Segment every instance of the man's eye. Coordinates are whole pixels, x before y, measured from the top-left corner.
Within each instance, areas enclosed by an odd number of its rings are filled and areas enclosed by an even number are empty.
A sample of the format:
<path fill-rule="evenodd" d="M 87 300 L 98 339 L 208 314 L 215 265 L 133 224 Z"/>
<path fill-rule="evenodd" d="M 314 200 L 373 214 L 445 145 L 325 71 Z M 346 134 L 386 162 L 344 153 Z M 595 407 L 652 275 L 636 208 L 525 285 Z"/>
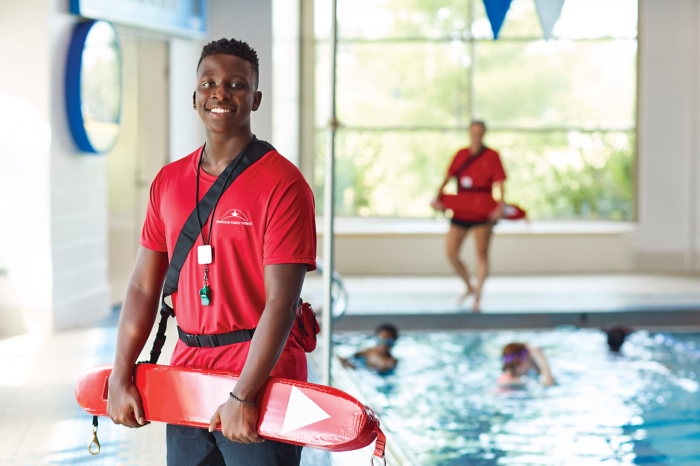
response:
<path fill-rule="evenodd" d="M 230 87 L 234 88 L 238 88 L 242 87 L 242 85 L 238 83 L 230 83 Z"/>
<path fill-rule="evenodd" d="M 204 87 L 209 87 L 215 83 L 209 82 L 203 82 L 202 85 Z"/>

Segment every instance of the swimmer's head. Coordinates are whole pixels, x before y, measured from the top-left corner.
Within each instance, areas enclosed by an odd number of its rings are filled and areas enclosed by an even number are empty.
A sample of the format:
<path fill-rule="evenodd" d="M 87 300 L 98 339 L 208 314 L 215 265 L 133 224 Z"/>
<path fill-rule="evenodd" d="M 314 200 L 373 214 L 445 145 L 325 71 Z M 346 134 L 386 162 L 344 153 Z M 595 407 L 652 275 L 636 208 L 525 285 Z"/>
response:
<path fill-rule="evenodd" d="M 621 325 L 615 324 L 611 324 L 602 329 L 607 335 L 607 343 L 611 352 L 619 352 L 624 342 L 626 337 L 631 333 L 631 329 L 627 327 Z"/>
<path fill-rule="evenodd" d="M 481 146 L 483 138 L 486 132 L 486 125 L 483 121 L 475 120 L 471 122 L 469 129 L 472 146 Z"/>
<path fill-rule="evenodd" d="M 532 362 L 525 344 L 521 343 L 510 343 L 504 347 L 502 352 L 503 372 L 518 376 L 525 375 L 532 368 Z"/>
<path fill-rule="evenodd" d="M 398 338 L 398 330 L 393 324 L 386 323 L 379 326 L 375 331 L 375 335 L 378 339 L 380 344 L 386 345 L 391 348 L 395 343 Z"/>

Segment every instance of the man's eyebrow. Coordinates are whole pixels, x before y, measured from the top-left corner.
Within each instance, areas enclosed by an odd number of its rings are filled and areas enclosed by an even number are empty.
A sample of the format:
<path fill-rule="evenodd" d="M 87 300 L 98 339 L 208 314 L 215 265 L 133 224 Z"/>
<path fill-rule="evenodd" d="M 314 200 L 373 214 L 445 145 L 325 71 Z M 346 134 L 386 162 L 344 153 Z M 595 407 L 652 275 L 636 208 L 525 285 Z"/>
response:
<path fill-rule="evenodd" d="M 239 74 L 234 74 L 230 76 L 229 75 L 229 79 L 235 79 L 233 78 L 242 79 L 248 81 L 248 79 L 245 75 Z M 197 79 L 202 79 L 208 77 L 219 77 L 219 74 L 215 73 L 211 72 L 213 73 L 208 73 L 204 74 Z"/>

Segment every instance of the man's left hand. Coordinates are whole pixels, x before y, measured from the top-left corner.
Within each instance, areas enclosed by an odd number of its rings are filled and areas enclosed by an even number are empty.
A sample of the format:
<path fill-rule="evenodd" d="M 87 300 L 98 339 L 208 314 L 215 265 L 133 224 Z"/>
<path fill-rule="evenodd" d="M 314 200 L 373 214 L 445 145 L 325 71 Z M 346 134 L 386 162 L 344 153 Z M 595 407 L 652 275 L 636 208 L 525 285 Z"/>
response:
<path fill-rule="evenodd" d="M 242 403 L 230 397 L 228 401 L 220 406 L 212 417 L 210 423 L 209 431 L 213 432 L 220 423 L 223 435 L 230 440 L 235 442 L 248 444 L 253 443 L 260 443 L 265 440 L 258 435 L 257 429 L 258 413 L 257 408 Z"/>

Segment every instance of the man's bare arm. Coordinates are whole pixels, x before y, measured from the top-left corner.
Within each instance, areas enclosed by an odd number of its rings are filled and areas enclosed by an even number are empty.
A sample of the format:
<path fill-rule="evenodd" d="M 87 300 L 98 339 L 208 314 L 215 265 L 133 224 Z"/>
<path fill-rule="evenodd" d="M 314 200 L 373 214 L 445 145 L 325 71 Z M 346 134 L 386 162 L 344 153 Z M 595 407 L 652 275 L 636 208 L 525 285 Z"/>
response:
<path fill-rule="evenodd" d="M 133 367 L 151 332 L 157 312 L 159 299 L 168 265 L 167 253 L 154 251 L 140 246 L 138 252 L 135 267 L 127 287 L 126 294 L 119 319 L 116 354 L 112 374 L 109 380 L 108 414 L 116 424 L 121 424 L 131 427 L 139 427 L 145 424 L 140 394 L 132 382 Z"/>
<path fill-rule="evenodd" d="M 253 403 L 257 394 L 275 366 L 283 350 L 295 319 L 298 302 L 307 268 L 306 264 L 265 265 L 264 273 L 266 296 L 266 306 L 252 340 L 246 362 L 240 377 L 232 393 L 242 400 Z M 257 409 L 230 398 L 227 402 L 219 407 L 211 420 L 210 431 L 214 430 L 218 424 L 222 424 L 222 433 L 231 440 L 243 443 L 256 443 L 262 441 L 257 432 Z"/>

